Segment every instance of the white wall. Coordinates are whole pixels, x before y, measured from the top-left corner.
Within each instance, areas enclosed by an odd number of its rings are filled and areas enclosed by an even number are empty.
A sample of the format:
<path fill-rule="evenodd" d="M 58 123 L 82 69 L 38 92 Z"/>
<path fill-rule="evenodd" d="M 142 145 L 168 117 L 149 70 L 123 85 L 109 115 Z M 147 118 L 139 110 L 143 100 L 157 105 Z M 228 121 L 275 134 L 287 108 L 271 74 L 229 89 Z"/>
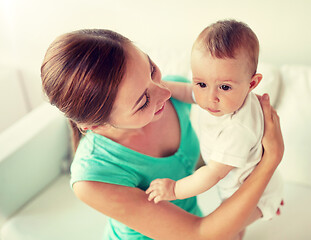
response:
<path fill-rule="evenodd" d="M 290 64 L 306 64 L 311 65 L 311 29 L 309 25 L 311 21 L 311 0 L 234 0 L 93 0 L 0 0 L 0 71 L 8 69 L 7 65 L 12 65 L 25 75 L 18 79 L 19 87 L 25 96 L 21 98 L 17 88 L 11 88 L 14 78 L 0 78 L 0 118 L 0 131 L 10 125 L 26 112 L 39 105 L 42 100 L 40 72 L 40 66 L 46 50 L 51 42 L 59 35 L 71 31 L 83 28 L 105 28 L 117 31 L 128 37 L 145 50 L 158 65 L 164 74 L 173 73 L 166 63 L 174 62 L 175 68 L 179 69 L 178 73 L 187 73 L 189 69 L 189 57 L 192 44 L 199 32 L 208 25 L 220 19 L 233 18 L 246 22 L 256 32 L 261 44 L 260 61 L 277 65 Z M 176 61 L 176 51 L 180 54 L 180 58 Z M 8 92 L 11 99 L 7 99 Z"/>
<path fill-rule="evenodd" d="M 279 64 L 289 63 L 302 64 L 311 64 L 311 29 L 309 25 L 311 21 L 311 1 L 307 0 L 259 0 L 255 1 L 243 0 L 230 1 L 218 0 L 195 0 L 189 1 L 181 0 L 177 1 L 173 0 L 87 0 L 0 0 L 0 62 L 10 62 L 39 72 L 41 62 L 46 49 L 52 40 L 62 33 L 82 28 L 107 28 L 118 31 L 143 46 L 157 45 L 161 48 L 189 49 L 196 35 L 207 25 L 219 19 L 232 18 L 243 21 L 249 24 L 257 34 L 261 44 L 261 61 Z"/>

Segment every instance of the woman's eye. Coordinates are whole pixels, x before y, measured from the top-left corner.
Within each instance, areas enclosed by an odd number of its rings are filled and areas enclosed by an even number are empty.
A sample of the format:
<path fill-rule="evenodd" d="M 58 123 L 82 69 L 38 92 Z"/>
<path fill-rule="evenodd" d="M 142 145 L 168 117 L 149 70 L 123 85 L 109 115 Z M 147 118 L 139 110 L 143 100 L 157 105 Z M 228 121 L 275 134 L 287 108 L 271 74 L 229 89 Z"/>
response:
<path fill-rule="evenodd" d="M 220 88 L 221 89 L 225 91 L 227 91 L 231 89 L 231 87 L 227 85 L 221 85 Z"/>
<path fill-rule="evenodd" d="M 146 97 L 146 100 L 144 104 L 143 103 L 143 107 L 142 105 L 138 110 L 144 110 L 147 106 L 148 108 L 148 106 L 150 102 L 150 97 L 146 92 L 146 96 L 145 94 Z"/>
<path fill-rule="evenodd" d="M 198 86 L 202 88 L 205 88 L 206 86 L 206 84 L 201 82 L 196 84 L 198 85 Z"/>
<path fill-rule="evenodd" d="M 155 74 L 157 70 L 155 65 L 152 65 L 151 68 L 151 75 L 152 79 Z"/>

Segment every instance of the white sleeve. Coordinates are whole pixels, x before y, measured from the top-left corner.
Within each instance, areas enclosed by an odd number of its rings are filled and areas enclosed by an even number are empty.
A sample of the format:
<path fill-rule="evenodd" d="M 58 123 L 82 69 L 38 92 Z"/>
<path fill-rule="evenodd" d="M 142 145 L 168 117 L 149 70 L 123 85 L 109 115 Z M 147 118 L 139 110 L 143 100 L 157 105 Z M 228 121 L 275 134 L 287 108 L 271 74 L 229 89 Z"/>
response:
<path fill-rule="evenodd" d="M 256 144 L 257 140 L 254 134 L 248 129 L 240 124 L 236 124 L 232 125 L 223 129 L 215 141 L 214 149 L 212 151 L 209 159 L 228 165 L 236 167 L 244 167 L 247 161 L 251 150 Z"/>

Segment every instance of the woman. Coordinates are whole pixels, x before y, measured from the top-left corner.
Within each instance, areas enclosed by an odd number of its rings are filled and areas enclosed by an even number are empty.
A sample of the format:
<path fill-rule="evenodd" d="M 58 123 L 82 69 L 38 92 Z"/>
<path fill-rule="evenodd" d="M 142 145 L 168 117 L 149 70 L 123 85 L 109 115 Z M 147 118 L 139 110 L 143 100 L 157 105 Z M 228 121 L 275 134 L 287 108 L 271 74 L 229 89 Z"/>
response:
<path fill-rule="evenodd" d="M 160 71 L 150 58 L 131 43 L 127 38 L 108 30 L 82 30 L 63 35 L 56 39 L 48 49 L 41 69 L 43 87 L 51 103 L 59 108 L 70 121 L 73 132 L 73 147 L 77 149 L 71 169 L 71 183 L 74 191 L 78 198 L 95 209 L 110 217 L 107 232 L 107 239 L 199 239 L 230 239 L 244 228 L 266 186 L 282 158 L 284 147 L 277 114 L 271 107 L 265 94 L 261 101 L 265 117 L 265 134 L 263 141 L 265 152 L 261 161 L 239 190 L 212 213 L 206 217 L 202 217 L 195 198 L 156 204 L 149 202 L 145 191 L 154 178 L 165 178 L 179 179 L 192 173 L 199 154 L 198 142 L 189 120 L 190 106 L 170 98 L 170 93 L 163 83 Z M 180 77 L 169 77 L 174 81 L 185 81 Z M 81 139 L 80 131 L 85 134 Z"/>

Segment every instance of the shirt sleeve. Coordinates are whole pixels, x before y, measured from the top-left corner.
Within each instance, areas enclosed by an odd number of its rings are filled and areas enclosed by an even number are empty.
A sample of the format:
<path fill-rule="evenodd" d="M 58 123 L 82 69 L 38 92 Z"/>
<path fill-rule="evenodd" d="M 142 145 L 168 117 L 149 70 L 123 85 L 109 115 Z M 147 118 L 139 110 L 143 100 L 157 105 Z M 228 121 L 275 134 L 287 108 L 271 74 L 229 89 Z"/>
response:
<path fill-rule="evenodd" d="M 178 75 L 167 75 L 162 78 L 164 80 L 162 81 L 167 81 L 178 82 L 191 83 L 191 82 L 188 78 Z"/>
<path fill-rule="evenodd" d="M 104 161 L 100 159 L 93 158 L 89 159 L 79 159 L 73 162 L 71 166 L 71 187 L 75 182 L 82 181 L 93 181 L 102 182 L 132 187 L 136 187 L 138 183 L 137 180 L 137 176 L 131 172 L 121 166 L 119 166 L 111 161 Z"/>
<path fill-rule="evenodd" d="M 219 135 L 215 141 L 215 147 L 212 151 L 210 157 L 211 160 L 218 162 L 235 167 L 244 167 L 246 164 L 251 150 L 256 144 L 256 139 L 253 133 L 248 129 L 240 124 L 237 123 L 227 127 L 221 131 Z"/>
<path fill-rule="evenodd" d="M 167 75 L 162 78 L 163 81 L 177 82 L 190 83 L 192 82 L 187 78 L 179 75 Z M 174 103 L 174 104 L 176 108 L 180 108 L 187 109 L 186 112 L 189 118 L 189 116 L 192 104 L 179 101 L 179 100 L 172 98 L 171 98 Z"/>

